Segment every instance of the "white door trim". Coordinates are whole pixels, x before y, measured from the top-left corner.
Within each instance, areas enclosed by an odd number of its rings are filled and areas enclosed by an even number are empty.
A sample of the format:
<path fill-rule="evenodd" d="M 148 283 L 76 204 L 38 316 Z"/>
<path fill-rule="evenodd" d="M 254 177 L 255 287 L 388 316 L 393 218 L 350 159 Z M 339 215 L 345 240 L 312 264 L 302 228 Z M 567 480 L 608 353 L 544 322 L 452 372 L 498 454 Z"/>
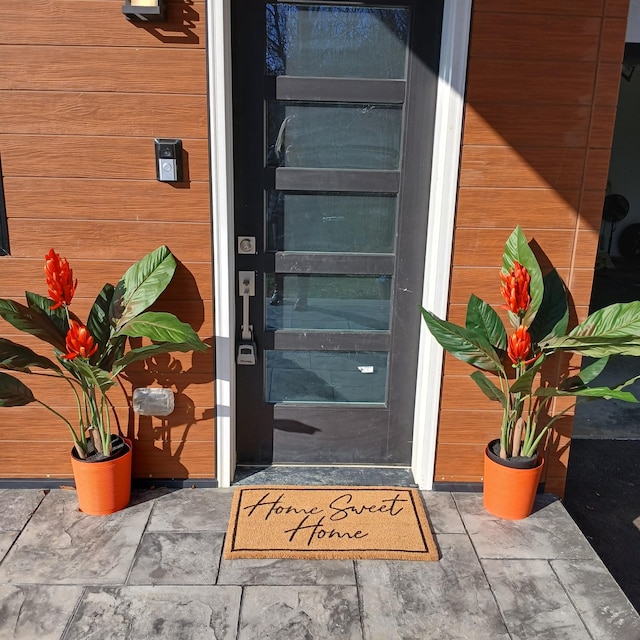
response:
<path fill-rule="evenodd" d="M 219 487 L 230 487 L 235 471 L 236 452 L 235 435 L 235 299 L 234 275 L 235 271 L 232 132 L 230 0 L 207 0 L 206 10 L 207 22 L 207 50 L 209 113 L 209 133 L 212 219 L 212 236 L 215 372 L 216 477 Z"/>
<path fill-rule="evenodd" d="M 455 211 L 457 195 L 464 100 L 471 15 L 471 0 L 446 0 L 444 6 L 441 52 L 435 120 L 435 128 L 430 195 L 422 306 L 442 317 L 446 316 L 449 286 L 451 265 Z M 412 457 L 412 471 L 416 482 L 421 489 L 431 490 L 433 484 L 443 359 L 443 351 L 432 338 L 422 323 L 420 332 Z"/>
<path fill-rule="evenodd" d="M 230 487 L 235 471 L 236 452 L 235 439 L 235 234 L 233 224 L 233 185 L 230 18 L 230 0 L 206 0 L 212 216 L 212 239 L 214 286 L 216 462 L 217 481 L 220 487 Z M 439 213 L 429 218 L 422 305 L 441 315 L 446 313 L 449 280 L 458 174 L 471 10 L 471 0 L 445 0 L 435 126 L 435 131 L 429 211 Z M 422 327 L 420 336 L 413 444 L 412 471 L 420 488 L 432 489 L 443 353 Z"/>

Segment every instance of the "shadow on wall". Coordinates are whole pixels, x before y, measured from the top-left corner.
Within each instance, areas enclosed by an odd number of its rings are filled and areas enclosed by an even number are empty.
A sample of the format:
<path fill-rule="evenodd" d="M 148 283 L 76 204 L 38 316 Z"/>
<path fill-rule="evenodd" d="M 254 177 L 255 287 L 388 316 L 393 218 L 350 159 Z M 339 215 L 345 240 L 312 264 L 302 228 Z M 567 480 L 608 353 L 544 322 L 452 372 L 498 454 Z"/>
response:
<path fill-rule="evenodd" d="M 194 32 L 195 24 L 201 20 L 200 14 L 196 8 L 194 0 L 167 0 L 167 6 L 166 21 L 159 23 L 144 21 L 131 21 L 132 25 L 146 31 L 161 42 L 167 44 L 177 44 L 192 45 L 199 44 L 199 36 Z"/>

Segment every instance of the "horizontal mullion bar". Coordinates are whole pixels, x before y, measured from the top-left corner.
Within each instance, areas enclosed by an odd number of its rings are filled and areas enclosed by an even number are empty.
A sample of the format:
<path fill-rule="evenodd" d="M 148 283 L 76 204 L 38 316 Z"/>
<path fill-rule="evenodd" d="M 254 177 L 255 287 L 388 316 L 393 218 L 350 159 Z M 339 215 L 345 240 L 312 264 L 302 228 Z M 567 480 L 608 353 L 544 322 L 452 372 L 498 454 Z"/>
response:
<path fill-rule="evenodd" d="M 316 274 L 372 275 L 393 275 L 395 264 L 395 256 L 391 254 L 350 254 L 328 253 L 276 252 L 275 257 L 275 269 L 277 273 Z"/>
<path fill-rule="evenodd" d="M 326 191 L 349 192 L 378 193 L 397 193 L 399 189 L 400 171 L 374 170 L 316 169 L 281 167 L 275 170 L 275 188 L 279 190 L 307 191 L 316 192 Z"/>
<path fill-rule="evenodd" d="M 388 351 L 390 347 L 390 332 L 377 332 L 302 330 L 298 331 L 292 330 L 278 330 L 273 333 L 273 348 L 279 350 L 316 351 Z"/>
<path fill-rule="evenodd" d="M 275 97 L 277 100 L 322 102 L 338 102 L 370 104 L 403 104 L 405 99 L 406 85 L 404 80 L 359 79 L 347 78 L 318 78 L 281 76 L 276 79 Z"/>

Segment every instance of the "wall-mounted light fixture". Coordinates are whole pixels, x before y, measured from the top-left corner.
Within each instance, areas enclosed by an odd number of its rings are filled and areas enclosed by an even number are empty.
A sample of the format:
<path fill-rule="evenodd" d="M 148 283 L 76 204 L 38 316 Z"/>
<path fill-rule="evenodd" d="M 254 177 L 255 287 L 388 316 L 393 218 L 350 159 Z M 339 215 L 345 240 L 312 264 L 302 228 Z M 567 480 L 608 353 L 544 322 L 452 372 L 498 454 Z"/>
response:
<path fill-rule="evenodd" d="M 166 11 L 166 0 L 125 0 L 121 10 L 128 20 L 153 21 L 164 20 Z"/>

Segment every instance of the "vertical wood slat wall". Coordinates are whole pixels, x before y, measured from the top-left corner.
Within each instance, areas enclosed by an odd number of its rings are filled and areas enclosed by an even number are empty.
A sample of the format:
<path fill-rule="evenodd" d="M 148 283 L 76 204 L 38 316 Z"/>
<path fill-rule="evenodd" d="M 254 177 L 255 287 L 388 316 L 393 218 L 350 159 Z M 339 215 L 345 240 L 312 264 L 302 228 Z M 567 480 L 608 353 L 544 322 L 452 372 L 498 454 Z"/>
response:
<path fill-rule="evenodd" d="M 79 282 L 72 308 L 82 319 L 105 281 L 115 283 L 129 265 L 161 244 L 167 244 L 180 263 L 174 280 L 157 305 L 191 324 L 205 341 L 213 335 L 204 0 L 169 0 L 167 22 L 138 24 L 125 20 L 119 0 L 38 0 L 37 2 L 0 2 L 0 146 L 12 256 L 0 258 L 0 296 L 23 300 L 25 288 L 46 295 L 42 259 L 51 246 L 68 258 Z M 170 386 L 176 393 L 176 411 L 165 420 L 128 415 L 124 395 L 113 393 L 121 424 L 135 437 L 134 476 L 145 478 L 214 478 L 213 349 L 204 354 L 161 357 L 132 373 L 134 386 Z M 70 438 L 65 425 L 43 409 L 32 405 L 24 408 L 0 408 L 0 478 L 70 477 Z M 174 185 L 156 182 L 153 138 L 182 138 L 187 172 L 184 184 Z M 75 406 L 62 389 L 28 378 L 38 396 L 72 418 Z M 2 322 L 0 335 L 23 341 L 23 335 Z M 45 355 L 53 355 L 47 345 L 40 348 Z"/>
<path fill-rule="evenodd" d="M 472 292 L 496 306 L 502 304 L 499 293 L 499 272 L 503 243 L 517 223 L 542 247 L 548 261 L 557 268 L 569 286 L 578 320 L 584 318 L 588 310 L 616 110 L 629 0 L 585 0 L 581 2 L 474 0 L 473 8 L 464 130 L 449 310 L 450 320 L 462 323 L 468 298 Z M 448 356 L 445 362 L 435 475 L 435 482 L 479 482 L 482 478 L 483 451 L 487 441 L 499 435 L 500 415 L 469 379 L 469 367 Z M 559 420 L 547 450 L 546 491 L 563 495 L 573 417 Z"/>

